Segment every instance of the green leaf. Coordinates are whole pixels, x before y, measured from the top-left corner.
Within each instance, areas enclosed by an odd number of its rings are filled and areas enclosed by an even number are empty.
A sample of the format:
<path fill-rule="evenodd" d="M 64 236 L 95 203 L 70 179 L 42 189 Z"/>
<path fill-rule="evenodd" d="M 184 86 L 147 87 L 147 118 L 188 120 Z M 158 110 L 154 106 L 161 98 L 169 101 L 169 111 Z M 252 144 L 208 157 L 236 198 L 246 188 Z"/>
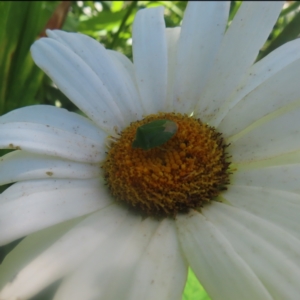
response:
<path fill-rule="evenodd" d="M 78 29 L 81 33 L 82 32 L 90 30 L 96 31 L 97 30 L 107 29 L 117 25 L 121 22 L 123 18 L 126 13 L 126 11 L 122 10 L 124 11 L 112 12 L 102 12 L 100 13 L 96 16 L 89 19 L 85 21 L 81 21 Z M 109 27 L 107 26 L 110 25 Z"/>
<path fill-rule="evenodd" d="M 178 127 L 176 123 L 172 121 L 168 120 L 156 120 L 141 126 L 137 128 L 135 139 L 132 144 L 132 148 L 141 148 L 147 150 L 160 146 L 165 143 L 169 140 L 176 134 Z"/>
<path fill-rule="evenodd" d="M 2 4 L 0 6 L 3 10 L 3 18 L 1 22 L 2 26 L 0 32 L 0 115 L 10 110 L 23 106 L 33 104 L 36 102 L 34 98 L 40 86 L 43 77 L 43 73 L 34 63 L 29 52 L 30 46 L 34 42 L 45 25 L 53 10 L 57 3 L 49 4 L 45 1 L 32 2 L 28 1 L 18 2 L 5 2 L 6 6 Z"/>
<path fill-rule="evenodd" d="M 298 11 L 297 10 L 300 5 L 300 2 L 298 1 L 293 2 L 295 3 L 291 3 L 290 1 L 290 5 L 286 8 L 281 11 L 280 16 L 281 17 L 285 16 L 290 13 L 294 11 Z"/>
<path fill-rule="evenodd" d="M 299 36 L 300 32 L 300 14 L 298 11 L 293 18 L 288 24 L 283 27 L 283 29 L 278 36 L 275 37 L 269 44 L 266 49 L 264 49 L 261 51 L 257 60 L 261 59 L 270 53 L 277 48 L 286 43 L 295 39 Z"/>

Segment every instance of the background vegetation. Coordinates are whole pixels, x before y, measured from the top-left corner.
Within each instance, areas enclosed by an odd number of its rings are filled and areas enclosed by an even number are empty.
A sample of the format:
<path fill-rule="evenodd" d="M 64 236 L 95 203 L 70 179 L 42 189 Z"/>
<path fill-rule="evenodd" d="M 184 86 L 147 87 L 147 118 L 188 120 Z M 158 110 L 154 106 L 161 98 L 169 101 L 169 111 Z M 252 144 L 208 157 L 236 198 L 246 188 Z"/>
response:
<path fill-rule="evenodd" d="M 1 0 L 0 5 L 0 115 L 19 107 L 36 104 L 47 104 L 65 108 L 72 111 L 79 110 L 55 86 L 47 76 L 34 65 L 29 52 L 29 48 L 34 41 L 45 35 L 45 28 L 62 29 L 67 31 L 84 33 L 94 38 L 100 42 L 107 48 L 119 51 L 132 58 L 131 43 L 131 32 L 133 20 L 137 11 L 144 8 L 163 5 L 165 9 L 165 22 L 168 27 L 180 26 L 187 2 L 183 1 L 66 1 L 41 1 L 37 2 L 27 1 L 5 2 Z M 259 53 L 257 61 L 279 46 L 298 37 L 300 32 L 300 17 L 299 10 L 300 2 L 287 1 L 275 26 L 266 43 Z M 188 281 L 183 296 L 183 300 L 205 300 L 210 299 L 190 270 Z M 32 299 L 37 300 L 47 300 L 52 298 L 58 283 L 58 281 Z M 6 255 L 19 241 L 10 244 L 0 248 L 0 264 Z M 232 1 L 230 10 L 229 25 L 240 5 L 241 1 Z M 4 190 L 7 186 L 0 187 L 0 192 Z M 1 150 L 0 156 L 8 152 Z"/>

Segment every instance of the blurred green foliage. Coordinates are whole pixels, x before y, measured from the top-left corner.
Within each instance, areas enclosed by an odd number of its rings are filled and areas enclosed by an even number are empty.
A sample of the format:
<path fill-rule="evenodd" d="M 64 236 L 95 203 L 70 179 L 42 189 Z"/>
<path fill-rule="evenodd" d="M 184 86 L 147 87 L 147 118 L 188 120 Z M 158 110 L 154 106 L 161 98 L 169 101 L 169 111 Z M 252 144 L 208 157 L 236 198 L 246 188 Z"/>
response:
<path fill-rule="evenodd" d="M 209 296 L 207 294 L 204 289 L 199 282 L 197 278 L 191 269 L 189 269 L 187 282 L 184 290 L 182 300 L 210 300 Z"/>
<path fill-rule="evenodd" d="M 0 7 L 1 14 L 0 35 L 0 115 L 6 112 L 19 107 L 37 103 L 35 99 L 37 92 L 40 88 L 43 74 L 35 65 L 32 60 L 29 51 L 30 46 L 42 30 L 51 14 L 52 11 L 58 2 L 47 2 L 11 1 L 5 2 L 1 1 Z"/>
<path fill-rule="evenodd" d="M 19 107 L 35 104 L 49 104 L 66 108 L 72 111 L 79 111 L 55 86 L 48 77 L 35 66 L 31 58 L 29 50 L 31 45 L 42 33 L 49 20 L 59 5 L 60 1 L 41 1 L 37 2 L 27 1 L 5 2 L 0 0 L 0 115 Z M 64 23 L 62 29 L 68 31 L 84 33 L 94 38 L 100 42 L 107 48 L 119 51 L 132 59 L 131 40 L 132 22 L 137 11 L 144 8 L 163 5 L 165 9 L 165 20 L 167 27 L 179 26 L 182 20 L 187 3 L 186 1 L 72 1 Z M 298 37 L 300 32 L 300 17 L 299 10 L 300 2 L 294 1 L 289 1 L 285 5 L 275 26 L 267 41 L 258 56 L 257 61 L 281 45 Z M 183 300 L 208 300 L 209 298 L 190 269 L 189 276 L 183 296 Z M 52 298 L 58 283 L 56 282 L 31 300 L 47 300 Z M 242 1 L 233 1 L 231 4 L 228 25 L 229 26 Z M 15 242 L 0 248 L 0 263 L 5 256 L 19 241 Z M 0 156 L 6 153 L 8 151 L 0 151 Z M 5 190 L 5 185 L 0 191 Z"/>

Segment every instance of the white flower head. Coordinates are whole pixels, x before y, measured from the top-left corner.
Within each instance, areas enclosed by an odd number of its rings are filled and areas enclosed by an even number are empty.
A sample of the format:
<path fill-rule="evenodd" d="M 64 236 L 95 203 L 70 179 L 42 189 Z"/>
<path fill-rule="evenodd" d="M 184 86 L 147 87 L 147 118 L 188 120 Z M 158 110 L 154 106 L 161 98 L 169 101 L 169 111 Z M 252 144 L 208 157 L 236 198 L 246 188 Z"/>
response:
<path fill-rule="evenodd" d="M 0 159 L 0 184 L 15 183 L 0 195 L 0 246 L 25 236 L 0 266 L 0 300 L 28 299 L 55 281 L 63 279 L 53 299 L 158 300 L 181 299 L 189 265 L 213 300 L 298 299 L 300 292 L 300 224 L 298 220 L 300 213 L 299 177 L 300 171 L 300 86 L 298 82 L 300 66 L 300 39 L 287 43 L 256 63 L 255 59 L 277 20 L 283 4 L 279 2 L 244 2 L 226 31 L 230 4 L 223 2 L 190 2 L 187 7 L 181 27 L 165 29 L 162 7 L 143 9 L 137 13 L 133 26 L 133 63 L 122 54 L 106 49 L 98 42 L 85 35 L 60 31 L 47 31 L 48 37 L 38 40 L 32 47 L 32 55 L 37 65 L 52 79 L 59 89 L 85 113 L 87 118 L 60 108 L 42 105 L 21 108 L 0 117 L 0 148 L 17 149 Z M 161 146 L 146 150 L 132 148 L 135 131 L 141 126 L 160 119 L 176 122 L 176 134 Z"/>

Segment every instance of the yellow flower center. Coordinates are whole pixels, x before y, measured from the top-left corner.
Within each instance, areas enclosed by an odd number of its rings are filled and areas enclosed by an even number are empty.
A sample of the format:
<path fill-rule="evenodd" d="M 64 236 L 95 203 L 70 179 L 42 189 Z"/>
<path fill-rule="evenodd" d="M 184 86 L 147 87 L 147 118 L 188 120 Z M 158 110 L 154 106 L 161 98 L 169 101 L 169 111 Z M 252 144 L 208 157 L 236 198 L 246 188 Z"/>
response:
<path fill-rule="evenodd" d="M 103 165 L 106 181 L 113 196 L 118 200 L 127 202 L 131 206 L 140 210 L 145 214 L 158 217 L 165 216 L 175 217 L 177 213 L 186 213 L 190 208 L 197 209 L 213 200 L 226 186 L 229 182 L 228 157 L 225 151 L 226 147 L 220 134 L 213 128 L 192 117 L 186 115 L 171 113 L 161 113 L 147 116 L 143 120 L 134 122 L 122 132 L 119 139 L 113 142 Z M 175 135 L 163 145 L 147 150 L 132 147 L 137 128 L 152 121 L 166 119 L 177 123 L 178 129 Z"/>

